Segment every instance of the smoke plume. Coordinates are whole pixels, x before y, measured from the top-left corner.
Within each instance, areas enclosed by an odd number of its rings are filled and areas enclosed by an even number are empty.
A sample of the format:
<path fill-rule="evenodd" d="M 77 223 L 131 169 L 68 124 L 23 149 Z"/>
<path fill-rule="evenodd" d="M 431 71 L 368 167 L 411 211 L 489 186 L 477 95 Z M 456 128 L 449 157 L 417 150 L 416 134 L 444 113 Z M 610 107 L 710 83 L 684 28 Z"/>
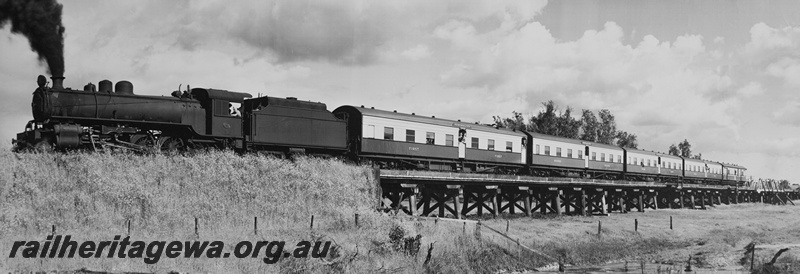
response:
<path fill-rule="evenodd" d="M 64 33 L 65 29 L 61 21 L 62 9 L 62 5 L 53 0 L 0 0 L 0 28 L 10 21 L 12 33 L 18 33 L 27 37 L 31 47 L 38 55 L 40 60 L 46 61 L 49 67 L 48 72 L 53 76 L 63 76 L 64 72 L 64 58 L 63 54 L 64 42 Z"/>

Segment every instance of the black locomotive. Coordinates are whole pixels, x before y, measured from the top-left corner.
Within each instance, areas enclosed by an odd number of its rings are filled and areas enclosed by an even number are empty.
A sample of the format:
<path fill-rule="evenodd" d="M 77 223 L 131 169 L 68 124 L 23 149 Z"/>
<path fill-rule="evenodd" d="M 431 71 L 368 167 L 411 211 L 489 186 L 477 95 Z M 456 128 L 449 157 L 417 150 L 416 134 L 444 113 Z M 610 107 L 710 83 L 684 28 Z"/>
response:
<path fill-rule="evenodd" d="M 134 94 L 132 84 L 127 81 L 119 81 L 113 86 L 109 80 L 100 81 L 98 90 L 90 82 L 82 91 L 62 87 L 63 77 L 53 77 L 53 87 L 47 87 L 44 76 L 39 77 L 39 86 L 33 93 L 32 107 L 34 120 L 28 122 L 24 132 L 17 134 L 14 150 L 35 149 L 66 149 L 83 148 L 94 149 L 110 147 L 139 150 L 179 150 L 213 148 L 231 148 L 239 150 L 255 149 L 280 153 L 307 149 L 313 152 L 342 153 L 346 150 L 344 121 L 333 117 L 324 104 L 299 101 L 293 98 L 262 97 L 249 100 L 250 94 L 215 89 L 193 88 L 173 92 L 171 96 L 147 96 Z M 233 104 L 241 105 L 242 113 Z"/>
<path fill-rule="evenodd" d="M 364 107 L 342 106 L 331 112 L 324 104 L 288 98 L 263 97 L 253 98 L 250 94 L 216 89 L 194 88 L 172 92 L 171 96 L 151 96 L 135 95 L 130 81 L 120 81 L 114 85 L 108 80 L 100 81 L 97 90 L 91 82 L 80 91 L 62 87 L 63 77 L 53 77 L 53 87 L 47 87 L 45 76 L 39 76 L 39 86 L 33 93 L 32 109 L 34 118 L 14 140 L 15 150 L 120 149 L 165 151 L 213 148 L 232 149 L 242 152 L 262 152 L 284 155 L 299 153 L 346 156 L 356 160 L 367 160 L 386 168 L 465 172 L 476 172 L 610 179 L 673 181 L 736 185 L 745 182 L 744 167 L 735 165 L 668 155 L 645 150 L 627 149 L 606 145 L 484 125 Z"/>

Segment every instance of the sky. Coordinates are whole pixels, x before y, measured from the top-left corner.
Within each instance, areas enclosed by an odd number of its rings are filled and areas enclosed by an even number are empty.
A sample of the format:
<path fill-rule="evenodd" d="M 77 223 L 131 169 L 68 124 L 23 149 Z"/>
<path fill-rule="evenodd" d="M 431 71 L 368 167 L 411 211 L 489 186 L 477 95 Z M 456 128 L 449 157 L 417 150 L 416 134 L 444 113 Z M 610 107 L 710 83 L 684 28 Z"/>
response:
<path fill-rule="evenodd" d="M 558 106 L 592 110 L 609 109 L 615 116 L 618 129 L 637 134 L 640 149 L 667 152 L 669 145 L 687 139 L 705 159 L 747 166 L 747 174 L 757 178 L 785 179 L 800 183 L 800 139 L 800 1 L 544 1 L 540 0 L 510 1 L 413 0 L 407 1 L 331 0 L 253 1 L 84 1 L 63 1 L 63 21 L 65 28 L 65 86 L 79 89 L 89 82 L 131 80 L 136 94 L 168 95 L 180 86 L 205 87 L 326 103 L 330 111 L 343 104 L 492 124 L 492 116 L 511 116 L 514 110 L 528 117 L 540 111 L 543 102 L 553 100 Z M 30 105 L 37 75 L 47 73 L 24 37 L 11 33 L 8 24 L 0 32 L 0 138 L 6 147 L 32 117 Z"/>

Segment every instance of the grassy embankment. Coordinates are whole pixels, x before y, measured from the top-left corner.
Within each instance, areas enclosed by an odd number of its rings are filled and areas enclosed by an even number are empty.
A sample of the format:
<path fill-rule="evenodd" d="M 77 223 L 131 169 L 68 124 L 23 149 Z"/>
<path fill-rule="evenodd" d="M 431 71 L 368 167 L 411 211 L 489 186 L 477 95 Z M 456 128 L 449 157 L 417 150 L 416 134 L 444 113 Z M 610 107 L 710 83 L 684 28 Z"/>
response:
<path fill-rule="evenodd" d="M 484 228 L 481 241 L 473 237 L 474 225 L 449 222 L 418 221 L 383 215 L 374 211 L 376 190 L 371 169 L 331 160 L 302 158 L 292 161 L 250 155 L 239 156 L 229 152 L 215 152 L 190 156 L 110 154 L 13 154 L 4 150 L 0 154 L 0 255 L 0 270 L 33 271 L 89 269 L 116 272 L 160 272 L 175 271 L 196 273 L 319 272 L 375 273 L 380 272 L 479 273 L 528 269 L 551 262 L 547 259 L 518 251 L 516 247 Z M 710 266 L 736 264 L 738 248 L 752 240 L 768 243 L 785 242 L 795 239 L 770 236 L 775 234 L 800 236 L 796 220 L 751 226 L 761 216 L 772 214 L 794 216 L 799 210 L 778 212 L 772 207 L 750 205 L 709 211 L 669 210 L 602 217 L 512 218 L 510 234 L 525 244 L 570 264 L 595 264 L 617 259 L 672 261 L 686 260 L 685 253 L 703 246 L 723 250 L 725 261 L 715 264 L 716 256 L 699 256 L 698 263 Z M 55 224 L 57 234 L 68 234 L 78 240 L 110 240 L 116 235 L 127 235 L 127 221 L 131 223 L 131 240 L 160 241 L 223 240 L 229 253 L 237 241 L 285 240 L 289 249 L 298 240 L 332 240 L 338 248 L 325 259 L 284 259 L 273 265 L 264 264 L 260 258 L 227 259 L 161 258 L 157 264 L 146 265 L 142 259 L 95 258 L 83 259 L 10 259 L 5 256 L 14 240 L 44 240 Z M 402 236 L 422 235 L 418 255 L 410 256 L 390 240 L 390 234 L 402 230 Z M 681 223 L 671 232 L 662 223 L 674 214 Z M 485 220 L 483 224 L 503 231 L 505 220 Z M 718 221 L 712 211 L 737 213 L 722 217 L 717 226 L 709 227 L 709 221 Z M 633 217 L 640 218 L 640 230 L 635 233 L 628 223 Z M 602 236 L 596 236 L 596 220 L 604 221 Z M 434 246 L 429 263 L 424 263 L 431 242 Z M 360 227 L 354 225 L 354 213 L 360 213 Z M 199 236 L 194 233 L 194 218 L 199 220 Z M 690 225 L 685 222 L 698 214 L 702 217 Z M 762 252 L 756 258 L 762 261 L 772 253 Z M 254 233 L 253 218 L 258 217 L 258 233 Z M 312 214 L 315 218 L 313 231 L 308 227 Z"/>
<path fill-rule="evenodd" d="M 237 272 L 244 273 L 309 270 L 313 272 L 356 272 L 395 271 L 420 272 L 433 265 L 440 271 L 472 268 L 480 272 L 493 270 L 498 265 L 514 267 L 513 258 L 496 254 L 499 249 L 447 229 L 440 229 L 381 215 L 376 212 L 374 176 L 370 168 L 350 165 L 337 160 L 302 158 L 292 161 L 252 155 L 239 156 L 229 152 L 214 152 L 189 156 L 176 156 L 88 153 L 64 154 L 13 154 L 4 150 L 0 155 L 0 252 L 7 254 L 15 240 L 44 240 L 55 225 L 57 235 L 71 235 L 74 240 L 111 241 L 115 235 L 126 236 L 128 220 L 131 224 L 131 240 L 159 241 L 217 240 L 226 242 L 226 252 L 232 252 L 233 244 L 242 240 L 285 240 L 289 249 L 298 240 L 332 240 L 338 248 L 325 259 L 283 259 L 275 265 L 264 264 L 260 258 L 195 259 L 162 257 L 156 264 L 146 265 L 142 259 L 118 258 L 29 259 L 1 257 L 0 270 L 33 271 L 90 269 L 117 272 L 129 271 L 154 272 L 178 271 L 220 273 Z M 420 255 L 409 256 L 393 248 L 388 234 L 395 227 L 403 227 L 406 235 L 423 234 Z M 437 241 L 430 264 L 423 266 L 427 243 Z M 354 225 L 354 213 L 360 213 L 360 228 Z M 194 231 L 194 218 L 199 220 L 198 237 Z M 258 234 L 253 230 L 254 217 L 258 217 Z M 315 217 L 313 231 L 309 226 L 311 215 Z"/>

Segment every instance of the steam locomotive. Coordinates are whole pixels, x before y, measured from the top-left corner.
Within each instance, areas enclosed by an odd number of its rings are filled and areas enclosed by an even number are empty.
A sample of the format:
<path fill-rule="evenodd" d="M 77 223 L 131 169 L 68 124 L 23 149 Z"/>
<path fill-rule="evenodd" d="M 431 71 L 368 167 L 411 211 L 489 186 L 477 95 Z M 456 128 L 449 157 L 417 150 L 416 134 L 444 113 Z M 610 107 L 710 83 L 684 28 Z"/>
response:
<path fill-rule="evenodd" d="M 602 144 L 439 118 L 354 106 L 342 106 L 330 112 L 324 103 L 302 101 L 294 98 L 254 97 L 250 94 L 216 89 L 194 88 L 172 92 L 171 96 L 147 96 L 134 94 L 132 84 L 127 81 L 100 81 L 97 89 L 91 82 L 80 91 L 63 87 L 63 77 L 52 77 L 52 87 L 48 87 L 45 76 L 39 76 L 32 103 L 33 118 L 13 142 L 15 150 L 118 149 L 176 151 L 215 148 L 285 155 L 296 153 L 342 156 L 361 161 L 368 161 L 385 168 L 464 172 L 476 172 L 612 179 L 696 182 L 714 184 L 738 185 L 745 182 L 745 168 L 737 165 L 694 159 L 635 149 L 628 149 Z"/>

